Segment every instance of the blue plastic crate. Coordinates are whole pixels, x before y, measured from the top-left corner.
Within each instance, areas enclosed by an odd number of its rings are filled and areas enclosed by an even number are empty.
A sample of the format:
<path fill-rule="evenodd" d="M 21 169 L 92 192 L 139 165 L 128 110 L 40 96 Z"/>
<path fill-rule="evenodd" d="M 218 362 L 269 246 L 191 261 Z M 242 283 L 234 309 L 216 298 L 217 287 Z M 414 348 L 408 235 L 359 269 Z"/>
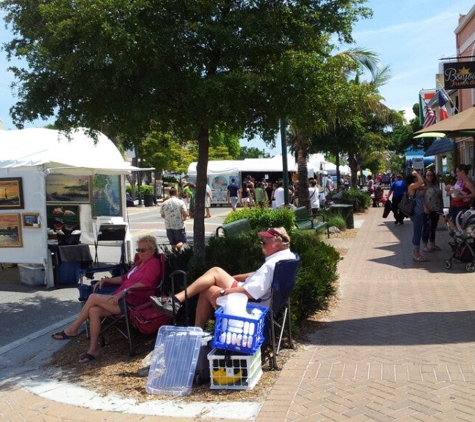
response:
<path fill-rule="evenodd" d="M 214 348 L 239 352 L 254 355 L 264 341 L 264 333 L 265 319 L 268 309 L 260 306 L 248 304 L 247 311 L 250 317 L 242 317 L 227 315 L 223 313 L 224 309 L 221 307 L 215 311 L 216 320 L 214 336 L 212 344 Z M 253 312 L 258 314 L 257 318 L 251 315 Z"/>

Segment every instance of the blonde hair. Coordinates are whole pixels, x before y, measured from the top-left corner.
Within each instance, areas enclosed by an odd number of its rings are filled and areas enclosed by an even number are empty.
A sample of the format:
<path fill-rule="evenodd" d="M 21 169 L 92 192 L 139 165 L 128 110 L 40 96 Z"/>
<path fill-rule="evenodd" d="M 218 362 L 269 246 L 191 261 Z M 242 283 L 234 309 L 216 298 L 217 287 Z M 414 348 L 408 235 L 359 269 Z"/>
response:
<path fill-rule="evenodd" d="M 158 248 L 156 238 L 150 235 L 146 235 L 141 237 L 140 237 L 137 242 L 137 246 L 138 245 L 141 243 L 146 243 L 149 248 L 153 249 L 154 253 L 154 254 L 158 253 Z"/>

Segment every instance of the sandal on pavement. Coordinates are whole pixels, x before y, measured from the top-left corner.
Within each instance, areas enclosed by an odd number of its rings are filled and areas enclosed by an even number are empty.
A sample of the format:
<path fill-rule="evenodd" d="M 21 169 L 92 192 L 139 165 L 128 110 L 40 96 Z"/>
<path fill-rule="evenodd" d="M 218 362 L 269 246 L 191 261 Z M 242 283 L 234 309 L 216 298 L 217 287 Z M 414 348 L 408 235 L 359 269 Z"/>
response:
<path fill-rule="evenodd" d="M 435 245 L 431 247 L 431 251 L 440 251 L 443 249 L 439 247 L 440 246 Z"/>
<path fill-rule="evenodd" d="M 427 262 L 430 261 L 426 258 L 422 256 L 418 256 L 418 257 L 413 256 L 414 263 L 415 262 Z"/>
<path fill-rule="evenodd" d="M 95 356 L 91 354 L 87 353 L 85 353 L 79 361 L 79 363 L 83 364 L 87 364 L 94 360 L 95 359 L 99 357 L 99 355 Z"/>
<path fill-rule="evenodd" d="M 423 250 L 425 252 L 432 252 L 433 250 L 433 249 L 428 247 L 424 247 Z"/>
<path fill-rule="evenodd" d="M 68 340 L 77 337 L 77 335 L 73 336 L 67 335 L 64 330 L 63 331 L 53 334 L 52 333 L 52 338 L 56 340 Z"/>

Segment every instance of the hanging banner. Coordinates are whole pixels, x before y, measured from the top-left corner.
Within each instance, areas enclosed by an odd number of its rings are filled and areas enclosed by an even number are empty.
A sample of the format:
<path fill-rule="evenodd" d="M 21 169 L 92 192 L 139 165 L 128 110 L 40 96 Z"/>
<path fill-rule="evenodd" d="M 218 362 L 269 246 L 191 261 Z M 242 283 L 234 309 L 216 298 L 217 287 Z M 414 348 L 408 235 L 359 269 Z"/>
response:
<path fill-rule="evenodd" d="M 461 89 L 466 89 L 475 88 L 475 62 L 453 62 L 449 63 L 444 63 L 444 90 Z"/>

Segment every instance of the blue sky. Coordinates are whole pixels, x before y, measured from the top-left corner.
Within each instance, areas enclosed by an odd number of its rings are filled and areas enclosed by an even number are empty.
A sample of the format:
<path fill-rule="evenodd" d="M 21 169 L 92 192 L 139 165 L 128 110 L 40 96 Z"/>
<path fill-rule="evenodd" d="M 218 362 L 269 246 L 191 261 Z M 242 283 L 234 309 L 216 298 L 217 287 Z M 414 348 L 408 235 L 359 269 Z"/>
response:
<path fill-rule="evenodd" d="M 388 84 L 382 88 L 381 93 L 387 106 L 396 110 L 406 110 L 406 116 L 418 100 L 418 90 L 435 88 L 435 78 L 441 58 L 455 56 L 455 38 L 454 31 L 458 24 L 459 15 L 468 13 L 474 5 L 474 0 L 370 0 L 365 5 L 373 10 L 373 18 L 359 22 L 354 29 L 355 46 L 370 50 L 378 54 L 382 65 L 390 65 L 392 77 Z M 6 130 L 14 129 L 8 110 L 15 102 L 9 87 L 13 79 L 6 69 L 9 65 L 3 50 L 0 54 L 0 118 Z M 262 141 L 242 141 L 242 146 L 254 146 L 261 149 L 265 148 L 273 154 L 279 153 L 281 149 L 268 150 Z M 13 36 L 2 24 L 0 28 L 0 41 L 1 45 Z M 40 121 L 25 125 L 28 127 L 43 126 L 44 122 Z"/>

